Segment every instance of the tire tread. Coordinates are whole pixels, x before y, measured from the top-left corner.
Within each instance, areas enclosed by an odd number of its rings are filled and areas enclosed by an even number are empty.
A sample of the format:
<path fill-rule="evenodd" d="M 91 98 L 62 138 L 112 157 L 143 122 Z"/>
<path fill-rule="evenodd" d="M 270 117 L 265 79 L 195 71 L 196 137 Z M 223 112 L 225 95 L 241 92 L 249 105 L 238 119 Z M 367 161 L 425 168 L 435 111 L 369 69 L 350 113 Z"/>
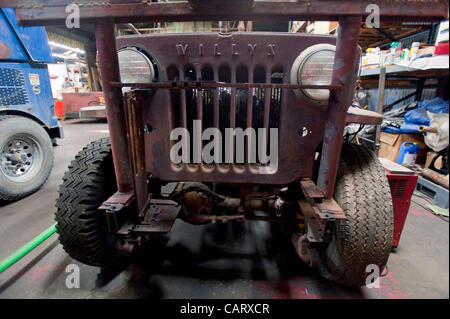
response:
<path fill-rule="evenodd" d="M 75 156 L 63 178 L 59 191 L 59 196 L 56 202 L 57 211 L 55 218 L 60 242 L 67 253 L 73 258 L 88 265 L 104 267 L 118 267 L 123 263 L 116 249 L 108 244 L 104 215 L 97 209 L 102 203 L 114 190 L 107 191 L 113 186 L 107 181 L 114 178 L 114 172 L 112 168 L 112 159 L 110 138 L 102 138 L 88 144 Z"/>
<path fill-rule="evenodd" d="M 381 272 L 384 268 L 390 254 L 393 232 L 393 211 L 390 190 L 385 171 L 375 154 L 365 147 L 353 144 L 344 144 L 342 148 L 340 165 L 336 184 L 335 199 L 346 212 L 346 219 L 336 222 L 334 242 L 331 243 L 325 253 L 324 263 L 321 268 L 322 275 L 331 280 L 344 285 L 360 286 L 365 284 L 367 264 L 377 264 Z"/>

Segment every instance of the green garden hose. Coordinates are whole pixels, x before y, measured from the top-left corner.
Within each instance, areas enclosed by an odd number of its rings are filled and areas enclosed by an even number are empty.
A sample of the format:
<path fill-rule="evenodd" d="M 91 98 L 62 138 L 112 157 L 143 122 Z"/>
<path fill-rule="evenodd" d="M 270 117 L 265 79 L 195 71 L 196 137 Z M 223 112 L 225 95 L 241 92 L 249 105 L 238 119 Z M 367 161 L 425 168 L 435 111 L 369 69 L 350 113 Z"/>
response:
<path fill-rule="evenodd" d="M 37 236 L 23 246 L 12 254 L 0 262 L 0 274 L 7 269 L 34 249 L 48 238 L 54 233 L 56 232 L 56 223 Z"/>

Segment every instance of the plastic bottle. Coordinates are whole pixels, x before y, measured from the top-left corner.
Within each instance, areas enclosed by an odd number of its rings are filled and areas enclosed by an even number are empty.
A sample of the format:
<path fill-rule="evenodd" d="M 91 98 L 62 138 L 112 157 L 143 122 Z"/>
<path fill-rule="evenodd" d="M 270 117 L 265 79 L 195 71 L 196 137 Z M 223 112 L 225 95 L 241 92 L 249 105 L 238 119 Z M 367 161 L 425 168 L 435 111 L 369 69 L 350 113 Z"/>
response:
<path fill-rule="evenodd" d="M 379 47 L 378 47 L 373 51 L 376 56 L 376 62 L 377 64 L 381 64 L 385 61 L 382 61 L 383 56 L 381 52 Z"/>
<path fill-rule="evenodd" d="M 405 48 L 404 50 L 403 48 L 402 59 L 402 60 L 407 62 L 408 60 L 409 62 L 410 56 L 410 50 Z"/>
<path fill-rule="evenodd" d="M 399 42 L 396 48 L 395 55 L 395 57 L 394 62 L 397 63 L 401 61 L 402 59 L 402 55 L 403 51 L 402 48 L 402 44 L 400 43 Z"/>
<path fill-rule="evenodd" d="M 419 42 L 416 42 L 412 43 L 410 58 L 412 60 L 417 57 L 418 52 L 420 44 Z"/>
<path fill-rule="evenodd" d="M 386 60 L 385 64 L 388 65 L 394 64 L 395 60 L 396 52 L 396 47 L 398 46 L 398 42 L 393 42 L 391 45 L 391 47 L 386 56 Z"/>
<path fill-rule="evenodd" d="M 398 157 L 396 162 L 399 164 L 408 165 L 414 165 L 416 161 L 417 156 L 419 149 L 419 147 L 417 143 L 405 142 L 400 146 Z"/>

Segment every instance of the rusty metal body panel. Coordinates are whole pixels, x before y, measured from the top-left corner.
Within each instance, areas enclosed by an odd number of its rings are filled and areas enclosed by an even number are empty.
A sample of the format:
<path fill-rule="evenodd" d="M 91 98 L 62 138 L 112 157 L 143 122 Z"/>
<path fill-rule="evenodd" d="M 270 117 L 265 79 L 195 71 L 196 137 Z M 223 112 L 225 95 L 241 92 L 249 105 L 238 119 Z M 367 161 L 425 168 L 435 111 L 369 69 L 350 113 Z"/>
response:
<path fill-rule="evenodd" d="M 114 18 L 114 23 L 143 22 L 196 21 L 279 20 L 337 21 L 340 16 L 358 16 L 366 17 L 371 11 L 366 9 L 369 4 L 377 4 L 380 8 L 381 21 L 437 21 L 448 18 L 448 0 L 404 0 L 400 1 L 384 0 L 371 0 L 367 1 L 359 0 L 346 1 L 324 0 L 241 0 L 246 5 L 242 5 L 229 1 L 220 1 L 228 4 L 217 6 L 217 1 L 199 1 L 155 2 L 149 0 L 79 0 L 75 2 L 80 6 L 81 23 L 95 23 L 104 18 Z M 20 22 L 29 25 L 35 25 L 64 24 L 66 16 L 66 6 L 74 2 L 73 0 L 0 0 L 0 7 L 17 7 L 16 14 Z M 192 5 L 201 2 L 206 5 Z"/>
<path fill-rule="evenodd" d="M 133 180 L 129 152 L 129 146 L 127 142 L 125 111 L 123 106 L 122 93 L 120 88 L 111 87 L 110 82 L 120 80 L 119 63 L 115 43 L 115 34 L 111 21 L 104 21 L 96 25 L 96 39 L 99 58 L 100 69 L 102 77 L 102 84 L 106 107 L 106 112 L 111 140 L 111 146 L 113 154 L 114 167 L 117 185 L 119 192 L 127 192 L 132 189 Z"/>
<path fill-rule="evenodd" d="M 339 91 L 331 90 L 329 100 L 327 117 L 320 163 L 319 174 L 317 183 L 319 187 L 323 189 L 327 198 L 332 198 L 334 194 L 334 188 L 339 162 L 344 130 L 346 123 L 346 114 L 349 107 L 352 102 L 356 83 L 358 67 L 360 60 L 358 44 L 361 22 L 361 16 L 348 16 L 340 18 L 337 42 L 331 84 L 343 84 L 343 89 Z"/>
<path fill-rule="evenodd" d="M 299 100 L 291 89 L 281 89 L 281 103 L 279 123 L 279 157 L 278 170 L 272 174 L 259 174 L 256 166 L 252 167 L 246 165 L 242 169 L 226 164 L 218 166 L 214 164 L 208 165 L 181 164 L 176 166 L 170 162 L 170 131 L 179 126 L 190 125 L 190 123 L 175 123 L 174 114 L 181 105 L 173 102 L 169 89 L 157 89 L 155 94 L 145 101 L 143 107 L 144 122 L 152 127 L 152 131 L 145 136 L 147 170 L 160 179 L 172 181 L 191 181 L 268 184 L 287 184 L 301 177 L 310 177 L 313 169 L 314 153 L 322 141 L 327 109 L 326 103 L 321 105 L 306 98 Z M 211 67 L 214 74 L 213 82 L 230 82 L 221 78 L 220 72 L 228 67 L 231 77 L 231 83 L 236 83 L 236 70 L 244 67 L 248 74 L 246 82 L 261 82 L 261 75 L 256 79 L 257 73 L 264 72 L 262 82 L 271 84 L 271 74 L 275 72 L 283 74 L 282 83 L 288 83 L 292 64 L 296 57 L 305 49 L 315 44 L 322 43 L 335 44 L 335 38 L 330 36 L 318 36 L 301 34 L 265 33 L 247 33 L 220 34 L 214 33 L 178 34 L 165 34 L 122 37 L 117 40 L 118 48 L 129 46 L 136 46 L 151 54 L 157 60 L 161 73 L 161 81 L 168 81 L 176 79 L 167 74 L 169 69 L 178 69 L 178 79 L 187 80 L 184 76 L 185 70 L 191 66 L 198 76 L 193 80 L 204 81 L 201 76 L 205 68 Z M 305 126 L 310 133 L 303 137 L 298 131 Z M 236 105 L 230 105 L 231 113 L 236 111 Z M 189 112 L 184 104 L 180 113 Z M 182 94 L 186 96 L 189 90 L 180 89 Z M 259 91 L 272 89 L 255 89 L 252 95 Z M 185 121 L 190 118 L 189 114 L 184 114 Z M 208 128 L 204 122 L 203 129 Z M 201 89 L 191 89 L 197 92 Z M 215 111 L 213 116 L 219 116 Z M 198 113 L 196 119 L 200 118 Z"/>
<path fill-rule="evenodd" d="M 355 107 L 350 106 L 348 110 L 347 111 L 346 119 L 346 123 L 352 123 L 367 124 L 374 125 L 381 124 L 383 119 L 383 115 L 379 113 L 372 111 L 362 109 Z"/>

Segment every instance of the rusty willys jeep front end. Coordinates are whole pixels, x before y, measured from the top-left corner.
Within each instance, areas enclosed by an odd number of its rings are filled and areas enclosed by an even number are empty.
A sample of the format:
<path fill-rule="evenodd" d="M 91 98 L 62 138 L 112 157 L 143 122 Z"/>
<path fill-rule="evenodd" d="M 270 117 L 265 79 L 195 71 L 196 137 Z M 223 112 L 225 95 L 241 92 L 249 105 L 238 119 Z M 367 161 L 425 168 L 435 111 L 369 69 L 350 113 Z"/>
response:
<path fill-rule="evenodd" d="M 252 219 L 280 222 L 288 221 L 294 225 L 305 224 L 304 216 L 298 216 L 299 207 L 308 214 L 307 221 L 315 226 L 309 228 L 309 239 L 296 233 L 295 242 L 303 259 L 312 265 L 320 264 L 319 254 L 311 253 L 307 242 L 314 241 L 319 243 L 331 241 L 334 220 L 345 218 L 344 211 L 315 184 L 318 178 L 320 162 L 328 113 L 329 89 L 343 90 L 343 83 L 331 84 L 334 62 L 336 38 L 331 36 L 279 33 L 205 33 L 138 35 L 118 38 L 117 43 L 122 82 L 111 85 L 126 89 L 126 107 L 129 126 L 129 143 L 136 168 L 136 194 L 147 194 L 146 175 L 151 174 L 151 184 L 173 182 L 179 182 L 169 196 L 172 201 L 159 206 L 160 200 L 142 195 L 141 212 L 159 207 L 176 212 L 175 203 L 180 205 L 180 217 L 191 223 Z M 354 59 L 342 77 L 354 84 L 359 65 L 359 48 L 354 48 Z M 379 116 L 369 112 L 355 117 L 357 121 L 379 122 Z M 256 133 L 245 135 L 227 137 L 227 130 L 245 132 L 249 129 Z M 188 142 L 175 151 L 180 161 L 174 161 L 174 148 L 180 139 Z M 153 226 L 137 225 L 130 232 L 151 230 Z M 205 138 L 204 132 L 211 128 L 218 128 L 217 133 Z M 258 216 L 255 211 L 269 212 L 266 216 Z M 207 148 L 211 138 L 217 147 Z M 264 157 L 268 152 L 273 161 L 269 163 Z M 205 149 L 212 160 L 204 160 Z M 180 128 L 184 134 L 171 134 Z M 303 194 L 300 207 L 298 194 Z M 140 219 L 147 221 L 144 212 Z M 144 138 L 136 138 L 141 133 Z"/>
<path fill-rule="evenodd" d="M 169 2 L 126 0 L 95 1 L 79 0 L 80 24 L 95 23 L 95 34 L 110 137 L 92 142 L 77 155 L 64 176 L 57 202 L 57 227 L 63 247 L 72 257 L 84 263 L 102 267 L 119 267 L 152 236 L 169 232 L 177 216 L 193 224 L 247 219 L 281 223 L 303 261 L 318 268 L 324 277 L 342 284 L 357 286 L 365 284 L 367 265 L 377 266 L 382 273 L 390 253 L 393 231 L 392 201 L 385 173 L 375 153 L 364 147 L 344 141 L 344 129 L 347 123 L 379 124 L 382 118 L 380 114 L 350 107 L 353 97 L 360 55 L 358 44 L 361 25 L 371 12 L 366 10 L 374 1 L 271 1 L 267 0 L 215 1 L 196 0 Z M 115 38 L 114 24 L 131 22 L 256 20 L 313 21 L 339 21 L 338 37 L 280 33 L 212 33 L 139 35 Z M 448 18 L 448 2 L 439 0 L 419 1 L 381 1 L 376 1 L 381 21 L 438 21 Z M 19 22 L 30 25 L 65 24 L 66 7 L 72 0 L 41 0 L 33 7 L 25 0 L 0 0 L 0 5 L 15 7 Z"/>
<path fill-rule="evenodd" d="M 222 33 L 164 34 L 124 37 L 118 38 L 118 49 L 127 68 L 122 69 L 123 74 L 128 71 L 126 51 L 132 54 L 137 51 L 151 66 L 152 80 L 155 84 L 147 98 L 141 98 L 145 136 L 146 170 L 155 177 L 168 181 L 182 181 L 286 185 L 302 178 L 312 176 L 315 154 L 322 142 L 327 115 L 328 89 L 290 89 L 301 83 L 296 83 L 297 79 L 306 80 L 305 72 L 317 72 L 313 75 L 309 75 L 312 81 L 330 81 L 333 65 L 335 38 L 330 36 L 314 36 L 302 34 L 258 33 Z M 227 163 L 225 146 L 226 128 L 253 128 L 256 133 L 254 144 L 263 137 L 258 135 L 258 129 L 263 128 L 266 135 L 266 143 L 270 142 L 270 128 L 278 130 L 278 162 L 266 174 L 260 174 L 259 168 L 265 165 L 257 159 L 250 163 L 249 147 L 244 148 L 246 163 L 237 163 L 236 157 Z M 186 128 L 189 133 L 189 154 L 186 163 L 173 164 L 169 159 L 171 148 L 176 141 L 171 141 L 170 132 L 179 127 Z M 209 127 L 220 128 L 221 146 L 213 164 L 194 158 L 209 141 L 202 140 L 202 132 Z M 195 120 L 200 122 L 196 125 L 201 132 L 195 132 L 193 124 Z M 158 88 L 158 83 L 166 83 L 170 88 Z M 235 152 L 242 151 L 232 144 L 231 149 Z M 318 59 L 305 66 L 305 62 L 314 58 Z M 255 145 L 258 151 L 264 145 Z M 269 154 L 270 145 L 264 149 Z M 317 93 L 326 92 L 317 98 Z M 302 55 L 309 48 L 309 54 Z"/>

